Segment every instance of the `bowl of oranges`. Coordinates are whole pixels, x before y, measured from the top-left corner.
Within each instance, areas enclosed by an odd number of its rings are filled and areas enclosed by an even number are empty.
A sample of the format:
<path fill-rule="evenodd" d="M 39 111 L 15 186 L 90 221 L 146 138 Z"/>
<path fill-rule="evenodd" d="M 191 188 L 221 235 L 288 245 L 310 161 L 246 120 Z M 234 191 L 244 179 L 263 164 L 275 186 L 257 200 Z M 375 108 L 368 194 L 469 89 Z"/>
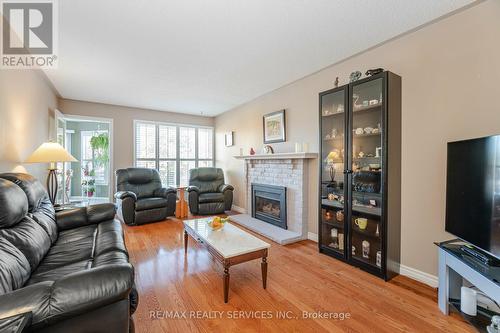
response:
<path fill-rule="evenodd" d="M 208 225 L 210 226 L 212 230 L 219 230 L 223 228 L 225 223 L 226 223 L 229 221 L 229 217 L 223 218 L 217 216 L 208 221 Z"/>

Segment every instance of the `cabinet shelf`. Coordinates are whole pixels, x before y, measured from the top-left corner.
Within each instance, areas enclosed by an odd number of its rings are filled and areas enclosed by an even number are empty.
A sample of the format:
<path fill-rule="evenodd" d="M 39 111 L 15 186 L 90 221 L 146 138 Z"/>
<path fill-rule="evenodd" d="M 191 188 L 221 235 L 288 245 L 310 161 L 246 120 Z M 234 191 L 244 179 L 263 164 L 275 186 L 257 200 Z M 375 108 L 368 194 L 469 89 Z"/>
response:
<path fill-rule="evenodd" d="M 344 223 L 339 223 L 332 221 L 323 221 L 323 225 L 324 224 L 340 229 L 344 229 Z"/>
<path fill-rule="evenodd" d="M 381 216 L 381 208 L 374 207 L 374 208 L 359 206 L 353 206 L 352 209 L 353 213 L 358 213 L 368 215 L 377 216 L 377 217 Z M 321 199 L 321 203 L 324 208 L 338 208 L 342 209 L 345 207 L 339 202 L 326 199 Z"/>
<path fill-rule="evenodd" d="M 354 107 L 352 112 L 355 113 L 360 113 L 374 110 L 375 109 L 381 108 L 383 105 L 383 103 L 379 103 L 377 104 L 368 106 Z"/>
<path fill-rule="evenodd" d="M 357 234 L 361 236 L 379 240 L 380 238 L 380 233 L 378 236 L 374 231 L 370 231 L 367 229 L 363 230 L 356 226 L 354 226 L 350 229 Z"/>
<path fill-rule="evenodd" d="M 376 264 L 376 258 L 371 258 L 373 257 L 368 258 L 364 258 L 361 254 L 360 256 L 357 255 L 352 257 L 354 260 L 358 260 L 359 261 L 369 265 L 372 266 L 372 267 L 380 270 L 382 268 L 378 266 Z"/>
<path fill-rule="evenodd" d="M 355 134 L 354 133 L 353 138 L 374 138 L 382 136 L 380 132 L 377 133 L 373 133 Z M 323 138 L 323 141 L 327 142 L 330 141 L 342 141 L 346 138 L 342 135 L 339 136 L 334 138 Z"/>
<path fill-rule="evenodd" d="M 381 133 L 379 132 L 377 133 L 370 133 L 358 134 L 354 134 L 353 136 L 354 140 L 355 138 L 359 138 L 376 137 L 380 137 L 381 135 Z"/>
<path fill-rule="evenodd" d="M 351 264 L 386 280 L 390 279 L 399 273 L 400 251 L 401 154 L 397 148 L 401 143 L 401 77 L 386 71 L 379 74 L 326 91 L 319 94 L 320 133 L 318 138 L 322 159 L 319 164 L 319 213 L 318 219 L 320 252 Z M 344 235 L 344 251 L 327 246 L 331 243 L 331 231 L 335 227 Z M 353 222 L 358 218 L 368 219 L 366 229 L 361 229 Z M 370 243 L 369 259 L 362 257 L 362 244 Z M 332 161 L 326 159 L 333 149 L 339 152 L 338 159 Z M 336 170 L 335 182 L 329 180 L 332 164 Z M 339 210 L 343 211 L 343 222 L 337 224 L 336 215 Z M 375 100 L 380 102 L 373 105 L 360 106 L 358 103 Z M 374 129 L 376 133 L 367 133 L 363 130 L 368 127 Z M 335 111 L 341 109 L 345 111 L 324 115 L 325 111 Z M 378 251 L 380 251 L 380 267 L 376 265 Z M 356 190 L 379 190 L 375 193 L 355 191 Z M 337 200 L 328 200 L 328 194 L 334 194 Z M 353 245 L 356 249 L 356 255 L 350 254 Z M 359 157 L 360 152 L 364 153 L 364 157 Z M 356 128 L 360 134 L 355 133 Z M 335 138 L 331 137 L 333 131 Z"/>
<path fill-rule="evenodd" d="M 345 115 L 345 112 L 334 112 L 336 113 L 331 113 L 326 115 L 322 113 L 322 117 L 329 117 L 341 115 Z"/>

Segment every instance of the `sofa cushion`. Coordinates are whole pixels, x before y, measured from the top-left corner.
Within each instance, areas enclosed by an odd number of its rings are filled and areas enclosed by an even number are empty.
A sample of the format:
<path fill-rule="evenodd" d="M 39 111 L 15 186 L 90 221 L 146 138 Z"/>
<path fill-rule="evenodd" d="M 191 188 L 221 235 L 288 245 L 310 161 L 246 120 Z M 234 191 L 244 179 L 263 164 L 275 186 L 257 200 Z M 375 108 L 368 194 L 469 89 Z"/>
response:
<path fill-rule="evenodd" d="M 21 188 L 26 194 L 29 206 L 29 212 L 36 210 L 41 206 L 46 198 L 48 198 L 48 195 L 44 187 L 36 178 L 31 175 L 22 173 L 4 173 L 0 174 L 0 178 L 6 179 L 13 182 Z"/>
<path fill-rule="evenodd" d="M 123 235 L 123 231 L 120 223 L 116 220 L 109 220 L 111 221 L 102 222 L 98 225 L 97 230 L 94 251 L 94 259 L 101 255 L 108 252 L 115 251 L 127 253 L 126 249 Z"/>
<path fill-rule="evenodd" d="M 47 233 L 39 224 L 29 217 L 25 217 L 18 224 L 11 228 L 5 229 L 0 229 L 0 236 L 7 240 L 22 252 L 28 261 L 33 272 L 47 253 L 51 245 L 51 241 Z"/>
<path fill-rule="evenodd" d="M 0 179 L 0 228 L 5 228 L 10 227 L 16 224 L 24 218 L 27 213 L 28 209 L 28 202 L 25 194 L 20 187 L 13 183 L 8 180 Z"/>
<path fill-rule="evenodd" d="M 221 193 L 203 193 L 199 195 L 199 203 L 203 203 L 220 202 L 224 202 L 224 195 Z"/>
<path fill-rule="evenodd" d="M 46 232 L 49 236 L 52 244 L 55 242 L 58 236 L 58 231 L 55 219 L 55 213 L 54 208 L 43 185 L 34 177 L 28 174 L 18 173 L 4 173 L 0 175 L 2 181 L 7 180 L 17 185 L 24 193 L 24 200 L 27 200 L 28 211 L 30 215 Z M 4 186 L 0 183 L 0 192 L 4 190 Z"/>
<path fill-rule="evenodd" d="M 55 217 L 55 213 L 52 206 L 50 204 L 50 208 L 44 207 L 33 213 L 32 214 L 32 218 L 46 231 L 50 238 L 52 244 L 54 244 L 58 237 L 58 231 L 56 222 Z"/>
<path fill-rule="evenodd" d="M 90 259 L 71 263 L 60 267 L 49 270 L 43 271 L 36 270 L 31 276 L 27 282 L 26 285 L 36 284 L 42 282 L 53 281 L 54 282 L 69 274 L 75 273 L 90 268 L 92 261 Z"/>
<path fill-rule="evenodd" d="M 136 202 L 135 206 L 135 210 L 138 211 L 147 210 L 157 208 L 162 208 L 167 206 L 167 199 L 163 198 L 143 198 L 145 199 L 140 199 Z"/>
<path fill-rule="evenodd" d="M 87 237 L 83 237 L 69 241 L 59 241 L 51 247 L 48 253 L 38 267 L 36 271 L 38 273 L 52 270 L 73 263 L 83 261 L 88 261 L 92 260 L 94 243 L 95 243 L 95 231 Z"/>
<path fill-rule="evenodd" d="M 83 238 L 87 238 L 94 239 L 97 227 L 96 225 L 88 225 L 90 226 L 85 226 L 77 228 L 65 230 L 59 233 L 59 237 L 57 241 L 57 245 L 74 242 L 79 240 Z"/>
<path fill-rule="evenodd" d="M 26 258 L 16 247 L 6 240 L 0 237 L 0 295 L 22 287 L 29 278 L 31 273 L 30 266 Z"/>
<path fill-rule="evenodd" d="M 92 267 L 97 267 L 115 264 L 125 264 L 129 262 L 129 259 L 127 254 L 121 251 L 111 251 L 96 256 L 93 261 L 92 263 Z"/>

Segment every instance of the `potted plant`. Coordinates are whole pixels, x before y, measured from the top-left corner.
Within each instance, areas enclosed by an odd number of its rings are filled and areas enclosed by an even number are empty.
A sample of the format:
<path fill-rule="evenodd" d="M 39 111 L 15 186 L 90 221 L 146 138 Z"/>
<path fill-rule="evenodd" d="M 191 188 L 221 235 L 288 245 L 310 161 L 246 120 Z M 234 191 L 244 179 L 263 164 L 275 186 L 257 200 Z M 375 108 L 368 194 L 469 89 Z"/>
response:
<path fill-rule="evenodd" d="M 87 182 L 87 197 L 91 198 L 92 197 L 94 196 L 95 188 L 95 179 L 89 179 Z"/>
<path fill-rule="evenodd" d="M 109 161 L 109 140 L 108 133 L 103 133 L 98 135 L 94 135 L 90 140 L 90 144 L 92 149 L 94 153 L 94 161 L 96 167 L 105 166 Z"/>

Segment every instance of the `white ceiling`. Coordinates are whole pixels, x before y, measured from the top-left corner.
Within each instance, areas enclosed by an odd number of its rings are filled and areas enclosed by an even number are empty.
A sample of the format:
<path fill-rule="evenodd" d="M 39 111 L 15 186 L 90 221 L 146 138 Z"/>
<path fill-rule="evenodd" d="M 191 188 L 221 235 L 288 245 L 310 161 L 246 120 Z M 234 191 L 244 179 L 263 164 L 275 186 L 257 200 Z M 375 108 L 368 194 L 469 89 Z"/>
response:
<path fill-rule="evenodd" d="M 59 69 L 46 71 L 49 77 L 63 98 L 106 103 L 152 109 L 214 116 L 270 91 L 467 5 L 474 0 L 199 0 L 59 0 Z"/>

